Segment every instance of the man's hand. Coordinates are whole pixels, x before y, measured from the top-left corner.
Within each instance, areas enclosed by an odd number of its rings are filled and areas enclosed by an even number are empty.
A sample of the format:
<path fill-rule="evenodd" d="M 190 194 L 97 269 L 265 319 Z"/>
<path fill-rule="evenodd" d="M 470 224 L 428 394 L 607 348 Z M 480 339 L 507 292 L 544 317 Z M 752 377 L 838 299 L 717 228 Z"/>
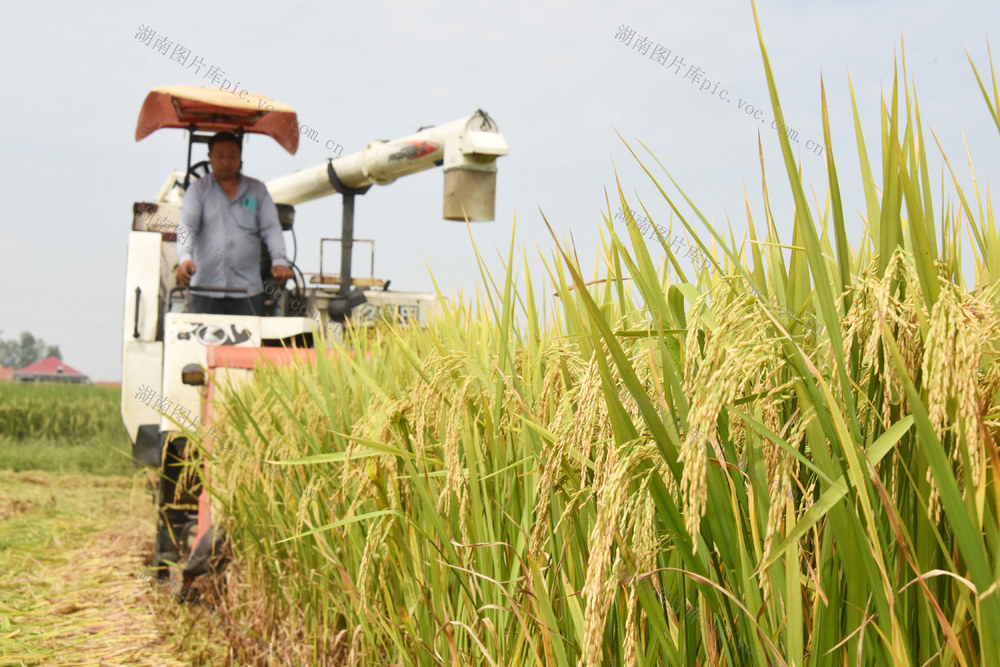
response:
<path fill-rule="evenodd" d="M 191 277 L 196 271 L 196 267 L 193 261 L 188 260 L 181 263 L 176 269 L 177 283 L 182 287 L 187 287 Z"/>
<path fill-rule="evenodd" d="M 272 266 L 271 271 L 272 275 L 278 283 L 279 286 L 283 286 L 290 279 L 294 277 L 292 270 L 288 266 L 276 264 Z"/>

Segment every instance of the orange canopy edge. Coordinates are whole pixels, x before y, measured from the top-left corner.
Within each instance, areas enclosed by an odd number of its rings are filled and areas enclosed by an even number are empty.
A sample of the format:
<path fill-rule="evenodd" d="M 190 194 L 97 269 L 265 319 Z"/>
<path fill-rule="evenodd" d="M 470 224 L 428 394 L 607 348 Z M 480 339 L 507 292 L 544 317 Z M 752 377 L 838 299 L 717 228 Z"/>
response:
<path fill-rule="evenodd" d="M 299 130 L 296 113 L 292 107 L 261 95 L 190 85 L 159 86 L 149 92 L 140 111 L 134 139 L 138 141 L 163 128 L 189 128 L 193 125 L 197 129 L 205 131 L 241 130 L 251 133 L 264 134 L 272 138 L 291 154 L 295 154 L 298 148 Z"/>

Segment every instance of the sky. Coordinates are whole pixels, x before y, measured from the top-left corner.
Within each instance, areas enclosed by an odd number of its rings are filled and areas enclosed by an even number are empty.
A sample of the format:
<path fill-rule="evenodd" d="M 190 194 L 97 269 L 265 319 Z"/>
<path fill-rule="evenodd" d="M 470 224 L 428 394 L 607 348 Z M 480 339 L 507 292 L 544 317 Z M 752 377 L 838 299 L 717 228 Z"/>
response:
<path fill-rule="evenodd" d="M 622 141 L 627 141 L 673 197 L 670 179 L 638 142 L 643 142 L 717 230 L 746 230 L 745 195 L 755 220 L 763 218 L 759 138 L 777 227 L 789 239 L 792 210 L 749 1 L 599 3 L 513 0 L 507 3 L 431 2 L 269 2 L 72 3 L 7 0 L 0 35 L 6 105 L 0 125 L 0 189 L 7 212 L 0 223 L 0 280 L 8 289 L 0 300 L 0 339 L 14 338 L 26 330 L 60 348 L 65 361 L 96 380 L 120 380 L 126 250 L 133 202 L 153 200 L 171 169 L 185 166 L 186 134 L 166 129 L 135 143 L 135 121 L 148 90 L 163 84 L 211 85 L 210 66 L 248 90 L 290 104 L 321 141 L 301 141 L 297 154 L 289 155 L 268 137 L 252 136 L 244 148 L 244 173 L 265 181 L 324 162 L 332 154 L 323 146 L 339 142 L 348 156 L 372 140 L 402 138 L 421 126 L 444 124 L 484 108 L 496 121 L 511 150 L 499 160 L 495 222 L 473 224 L 472 238 L 495 276 L 512 237 L 527 252 L 534 281 L 546 276 L 539 254 L 551 258 L 557 241 L 573 242 L 588 276 L 595 265 L 607 214 L 617 212 L 616 175 L 634 209 L 643 201 L 657 224 L 668 224 L 668 205 Z M 1000 45 L 1000 4 L 993 0 L 937 1 L 761 0 L 757 6 L 786 121 L 795 133 L 802 172 L 822 204 L 827 190 L 819 86 L 824 80 L 850 238 L 859 240 L 864 206 L 848 85 L 851 81 L 876 171 L 880 97 L 890 95 L 894 66 L 905 55 L 908 78 L 916 85 L 925 133 L 934 132 L 966 184 L 965 141 L 981 187 L 1000 172 L 1000 137 L 979 91 L 965 52 L 983 69 L 989 40 Z M 433 291 L 434 279 L 447 296 L 470 295 L 483 283 L 466 225 L 441 219 L 443 174 L 436 168 L 373 188 L 356 202 L 356 236 L 375 239 L 375 275 L 406 291 Z M 340 234 L 340 196 L 334 195 L 296 207 L 297 262 L 306 272 L 318 269 L 318 238 Z M 174 61 L 135 37 L 144 28 L 200 57 L 201 71 Z M 934 165 L 942 162 L 934 144 L 926 147 Z"/>

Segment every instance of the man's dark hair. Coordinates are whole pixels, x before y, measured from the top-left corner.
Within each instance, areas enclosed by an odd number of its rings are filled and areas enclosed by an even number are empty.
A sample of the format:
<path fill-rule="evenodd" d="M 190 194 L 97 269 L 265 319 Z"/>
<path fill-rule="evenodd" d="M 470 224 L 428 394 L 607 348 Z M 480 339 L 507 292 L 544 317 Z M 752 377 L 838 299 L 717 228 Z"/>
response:
<path fill-rule="evenodd" d="M 208 142 L 208 149 L 210 152 L 216 144 L 222 142 L 228 142 L 235 143 L 242 152 L 242 147 L 240 139 L 233 133 L 228 131 L 220 131 L 211 137 Z"/>

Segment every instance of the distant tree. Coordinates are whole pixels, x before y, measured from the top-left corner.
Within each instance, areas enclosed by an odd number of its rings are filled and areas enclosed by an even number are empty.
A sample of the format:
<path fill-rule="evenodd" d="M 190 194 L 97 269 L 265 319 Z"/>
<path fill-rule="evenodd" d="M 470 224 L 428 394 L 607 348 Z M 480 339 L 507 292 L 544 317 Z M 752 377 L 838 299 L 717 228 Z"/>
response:
<path fill-rule="evenodd" d="M 0 339 L 0 365 L 22 368 L 43 359 L 51 356 L 62 359 L 58 345 L 47 345 L 42 339 L 37 339 L 29 332 L 25 331 L 21 333 L 20 341 L 15 339 L 5 340 Z"/>

